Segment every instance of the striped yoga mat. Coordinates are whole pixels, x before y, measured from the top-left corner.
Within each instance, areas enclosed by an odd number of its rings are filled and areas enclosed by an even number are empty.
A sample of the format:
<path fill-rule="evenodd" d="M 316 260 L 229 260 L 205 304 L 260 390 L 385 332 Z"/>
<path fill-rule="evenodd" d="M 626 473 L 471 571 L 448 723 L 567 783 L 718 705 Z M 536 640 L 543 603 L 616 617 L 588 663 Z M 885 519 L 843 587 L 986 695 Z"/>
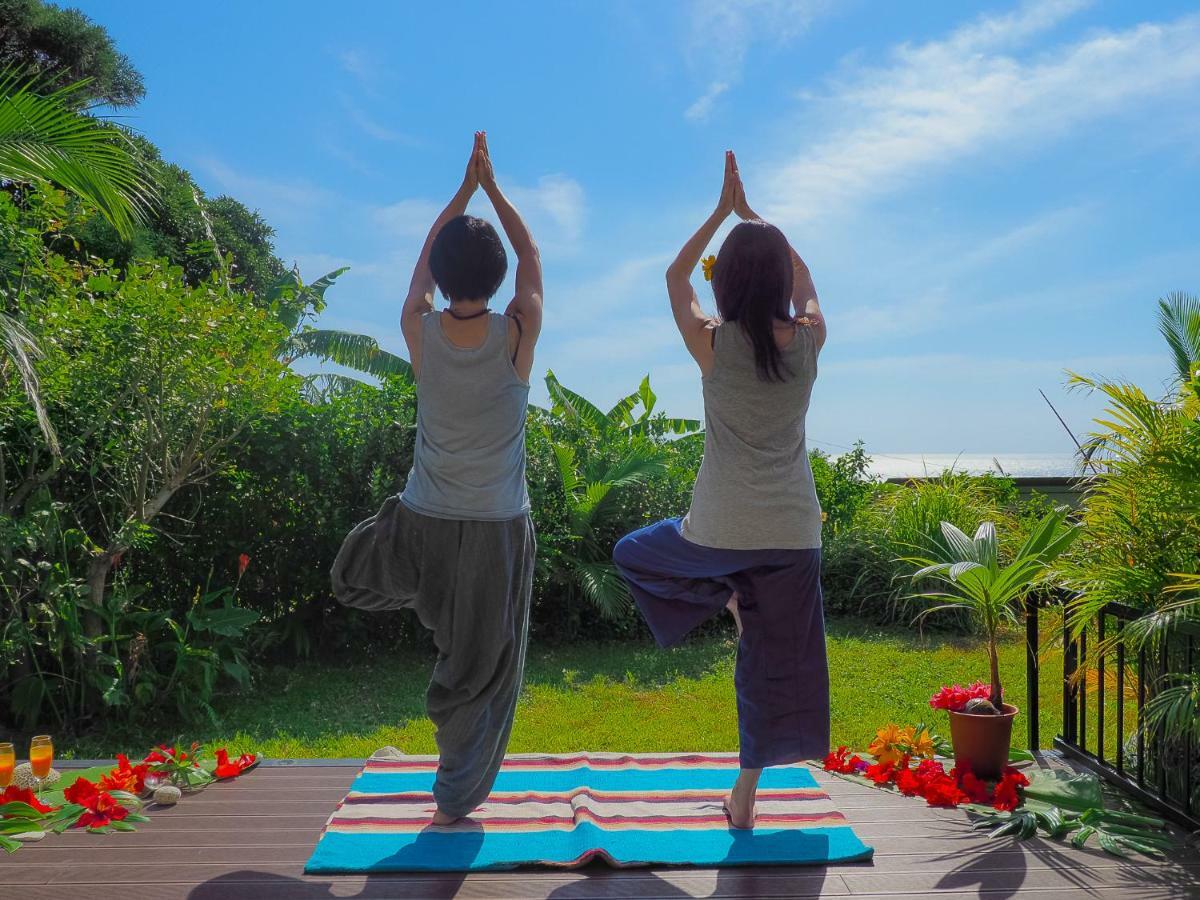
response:
<path fill-rule="evenodd" d="M 436 757 L 407 756 L 387 747 L 369 760 L 329 819 L 305 871 L 312 874 L 431 870 L 454 871 L 513 868 L 524 865 L 579 866 L 598 856 L 616 867 L 658 864 L 697 866 L 819 864 L 870 859 L 873 850 L 862 843 L 805 766 L 774 767 L 763 772 L 757 803 L 757 824 L 753 831 L 731 829 L 721 805 L 738 772 L 737 754 L 638 755 L 592 754 L 507 757 L 489 798 L 470 818 L 445 828 L 430 825 Z"/>

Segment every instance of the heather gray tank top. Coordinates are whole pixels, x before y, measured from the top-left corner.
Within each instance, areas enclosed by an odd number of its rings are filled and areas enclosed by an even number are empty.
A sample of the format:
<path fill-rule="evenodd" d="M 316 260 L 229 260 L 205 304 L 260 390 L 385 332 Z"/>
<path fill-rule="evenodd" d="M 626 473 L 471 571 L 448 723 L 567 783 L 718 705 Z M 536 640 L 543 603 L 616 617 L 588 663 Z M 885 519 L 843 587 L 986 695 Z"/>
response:
<path fill-rule="evenodd" d="M 702 382 L 706 425 L 704 455 L 696 480 L 691 507 L 682 524 L 682 536 L 695 544 L 724 549 L 808 549 L 821 547 L 821 514 L 806 447 L 805 418 L 817 369 L 817 349 L 812 330 L 800 326 L 795 337 L 781 353 L 792 374 L 785 382 L 765 382 L 758 378 L 751 343 L 736 322 L 720 324 L 714 331 L 714 365 Z"/>
<path fill-rule="evenodd" d="M 490 312 L 486 339 L 477 349 L 453 346 L 441 327 L 441 314 L 433 311 L 422 318 L 421 370 L 417 386 L 417 429 L 413 467 L 400 500 L 418 513 L 441 518 L 477 520 L 506 520 L 525 514 L 530 508 L 525 475 L 525 427 L 529 385 L 518 377 L 509 350 L 508 317 Z"/>

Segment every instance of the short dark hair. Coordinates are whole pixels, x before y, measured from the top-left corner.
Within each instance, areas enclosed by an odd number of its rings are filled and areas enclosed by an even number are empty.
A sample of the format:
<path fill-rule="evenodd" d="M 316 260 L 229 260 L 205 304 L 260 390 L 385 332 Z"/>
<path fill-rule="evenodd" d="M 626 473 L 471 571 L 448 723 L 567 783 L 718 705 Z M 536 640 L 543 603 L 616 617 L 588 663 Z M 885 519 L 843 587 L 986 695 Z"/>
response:
<path fill-rule="evenodd" d="M 429 262 L 434 280 L 444 296 L 449 300 L 465 300 L 490 299 L 501 286 L 507 271 L 507 255 L 496 229 L 485 220 L 467 215 L 460 215 L 448 221 L 438 232 L 431 247 Z"/>
<path fill-rule="evenodd" d="M 774 322 L 788 319 L 794 276 L 790 246 L 785 236 L 777 227 L 761 220 L 749 220 L 739 224 L 732 229 L 719 250 L 713 270 L 712 285 L 718 311 L 723 321 L 736 322 L 752 343 L 757 373 L 762 381 L 783 381 L 791 374 L 774 339 Z"/>

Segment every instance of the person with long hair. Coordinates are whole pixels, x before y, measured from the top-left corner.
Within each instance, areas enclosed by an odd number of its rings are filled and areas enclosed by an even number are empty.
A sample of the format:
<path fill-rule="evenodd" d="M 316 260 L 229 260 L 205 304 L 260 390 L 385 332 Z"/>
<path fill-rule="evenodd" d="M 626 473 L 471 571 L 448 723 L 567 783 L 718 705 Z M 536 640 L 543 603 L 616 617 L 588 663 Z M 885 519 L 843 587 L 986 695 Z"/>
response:
<path fill-rule="evenodd" d="M 333 593 L 342 604 L 368 610 L 412 609 L 422 625 L 431 630 L 438 655 L 426 697 L 440 756 L 433 794 L 432 824 L 445 826 L 469 814 L 488 795 L 502 763 L 523 678 L 536 547 L 526 480 L 525 429 L 530 372 L 542 321 L 542 274 L 539 252 L 524 221 L 496 183 L 485 132 L 478 132 L 462 185 L 431 228 L 418 259 L 400 320 L 417 384 L 417 427 L 413 466 L 402 494 L 387 500 L 377 514 L 356 526 L 345 540 L 332 568 Z M 504 280 L 508 257 L 494 226 L 464 212 L 477 187 L 487 194 L 516 254 L 515 295 L 504 315 L 490 310 L 489 302 Z M 446 309 L 435 309 L 435 288 L 449 300 Z"/>
<path fill-rule="evenodd" d="M 829 744 L 829 692 L 820 578 L 822 516 L 806 451 L 805 419 L 827 329 L 807 266 L 778 228 L 762 220 L 748 205 L 733 152 L 728 151 L 718 207 L 686 243 L 668 269 L 666 279 L 675 322 L 701 373 L 705 419 L 704 453 L 688 514 L 648 526 L 624 537 L 615 547 L 614 559 L 658 644 L 669 647 L 728 606 L 740 632 L 735 674 L 741 770 L 724 806 L 733 828 L 753 828 L 761 769 L 824 756 Z M 727 236 L 709 269 L 718 317 L 705 315 L 690 280 L 706 248 L 731 213 L 742 219 Z"/>

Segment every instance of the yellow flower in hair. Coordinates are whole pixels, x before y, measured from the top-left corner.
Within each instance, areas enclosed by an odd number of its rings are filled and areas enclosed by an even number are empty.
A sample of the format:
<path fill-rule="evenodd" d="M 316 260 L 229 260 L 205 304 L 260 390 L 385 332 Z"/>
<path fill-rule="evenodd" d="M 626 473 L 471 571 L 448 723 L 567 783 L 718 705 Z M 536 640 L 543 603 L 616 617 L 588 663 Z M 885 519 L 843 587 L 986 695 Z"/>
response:
<path fill-rule="evenodd" d="M 713 271 L 716 261 L 716 255 L 710 255 L 701 260 L 704 278 L 707 281 L 712 281 Z"/>

